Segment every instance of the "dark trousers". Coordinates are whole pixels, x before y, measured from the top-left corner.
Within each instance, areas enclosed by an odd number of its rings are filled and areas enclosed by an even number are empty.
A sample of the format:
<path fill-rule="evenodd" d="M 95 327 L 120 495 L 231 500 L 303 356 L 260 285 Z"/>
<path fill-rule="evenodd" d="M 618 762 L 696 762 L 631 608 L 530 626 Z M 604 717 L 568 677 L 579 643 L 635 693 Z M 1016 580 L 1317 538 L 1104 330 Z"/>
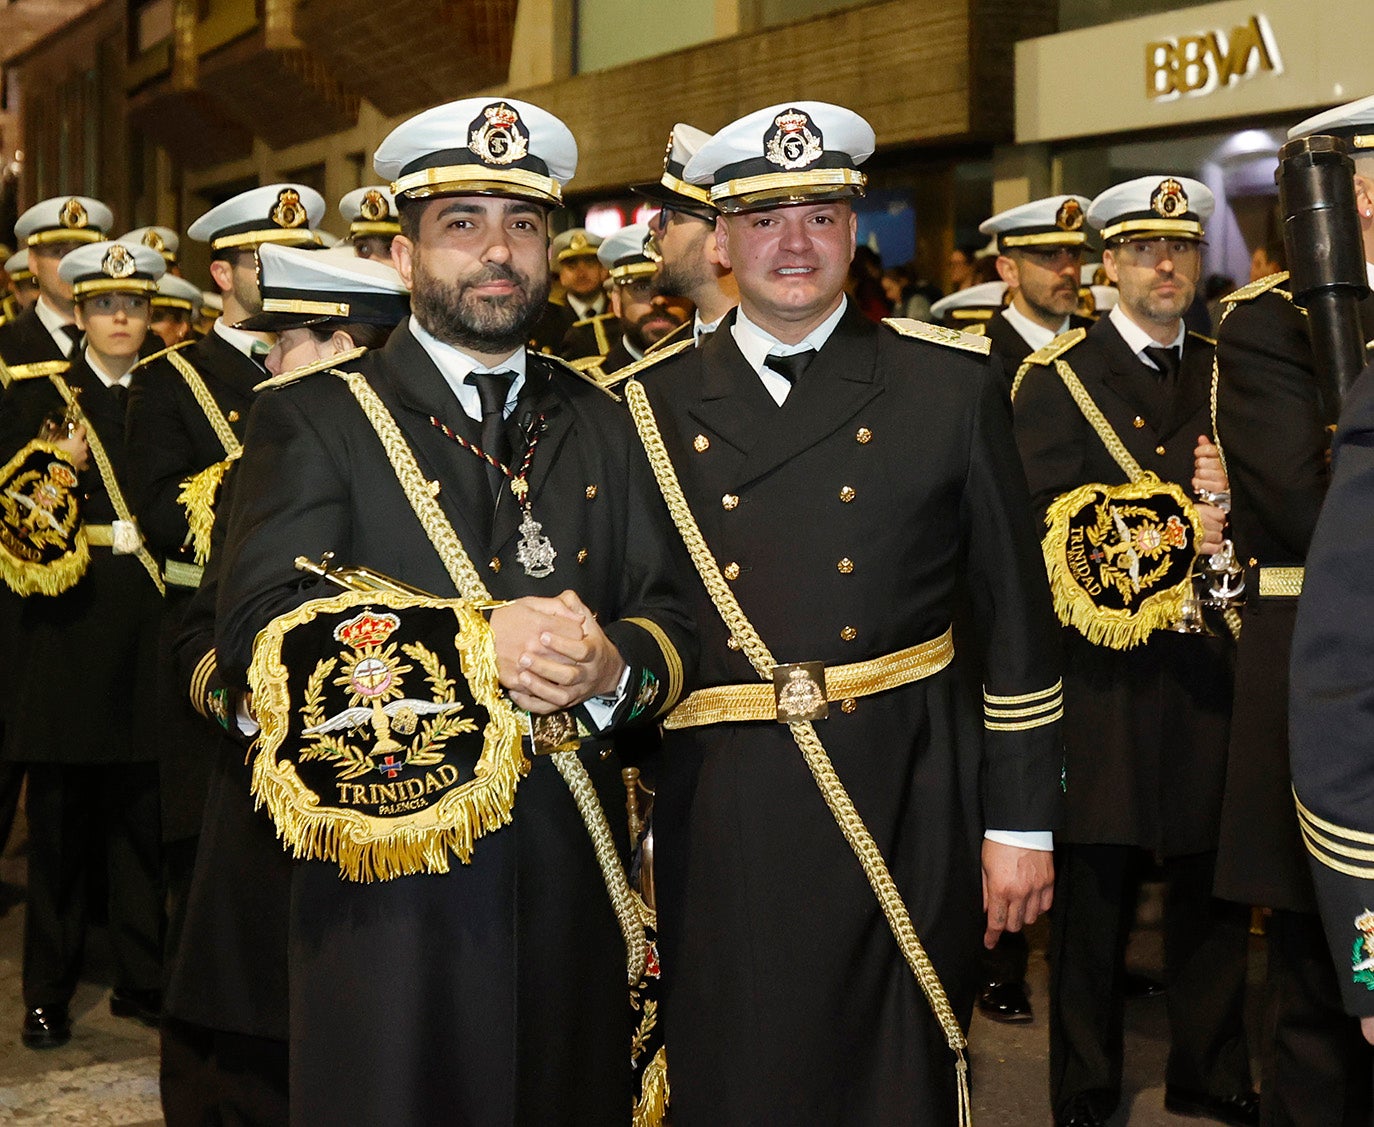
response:
<path fill-rule="evenodd" d="M 166 896 L 166 925 L 164 943 L 164 969 L 170 973 L 184 926 L 192 881 L 199 837 L 163 843 L 163 868 Z"/>
<path fill-rule="evenodd" d="M 1024 931 L 1018 932 L 1007 931 L 1002 934 L 993 949 L 980 948 L 980 976 L 983 984 L 1000 983 L 1024 983 L 1027 971 L 1029 950 Z"/>
<path fill-rule="evenodd" d="M 212 1029 L 164 1016 L 161 1031 L 160 1083 L 162 1107 L 167 1127 L 284 1127 L 288 1122 L 288 1049 L 287 1042 Z"/>
<path fill-rule="evenodd" d="M 1370 1122 L 1371 1048 L 1362 1036 L 1358 1020 L 1344 1013 L 1337 979 L 1319 917 L 1315 914 L 1274 910 L 1267 925 L 1269 955 L 1265 996 L 1261 1118 L 1264 1127 L 1363 1127 Z"/>
<path fill-rule="evenodd" d="M 1138 850 L 1125 845 L 1058 845 L 1050 947 L 1050 1081 L 1052 1108 L 1059 1115 L 1076 1096 L 1088 1096 L 1105 1115 L 1117 1106 L 1121 1093 L 1124 1023 L 1124 949 L 1134 914 Z M 1211 897 L 1215 853 L 1205 853 L 1163 861 L 1165 977 L 1171 1038 L 1165 1084 L 1190 1092 L 1228 1097 L 1251 1089 L 1243 1020 L 1249 913 L 1247 908 Z"/>
<path fill-rule="evenodd" d="M 88 918 L 88 881 L 95 883 L 89 869 L 92 859 L 105 856 L 108 893 L 108 917 L 118 988 L 155 990 L 161 987 L 161 943 L 160 834 L 156 763 L 68 764 L 29 763 L 26 811 L 30 838 L 23 960 L 23 992 L 26 1007 L 68 1004 L 75 990 L 81 969 Z"/>
<path fill-rule="evenodd" d="M 4 850 L 11 835 L 25 776 L 25 768 L 23 764 L 4 762 L 0 764 L 0 851 Z"/>

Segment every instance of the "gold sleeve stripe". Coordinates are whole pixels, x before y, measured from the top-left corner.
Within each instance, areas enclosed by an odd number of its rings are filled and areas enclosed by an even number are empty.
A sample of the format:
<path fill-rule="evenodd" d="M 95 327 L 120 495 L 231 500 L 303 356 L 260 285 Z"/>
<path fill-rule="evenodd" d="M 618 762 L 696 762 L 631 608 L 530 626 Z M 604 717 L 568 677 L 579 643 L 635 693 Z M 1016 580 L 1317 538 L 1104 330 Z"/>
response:
<path fill-rule="evenodd" d="M 1307 823 L 1303 823 L 1304 834 L 1308 839 L 1334 855 L 1348 858 L 1352 860 L 1374 863 L 1374 850 L 1363 849 L 1343 844 L 1324 835 Z"/>
<path fill-rule="evenodd" d="M 1048 688 L 1035 692 L 1025 694 L 1006 696 L 993 694 L 984 689 L 983 695 L 985 704 L 995 706 L 1024 704 L 1062 694 L 1062 678 Z"/>
<path fill-rule="evenodd" d="M 1306 847 L 1311 855 L 1324 866 L 1341 874 L 1365 880 L 1374 880 L 1374 865 L 1352 865 L 1327 855 L 1313 842 L 1310 829 L 1305 823 L 1301 827 Z"/>
<path fill-rule="evenodd" d="M 1037 704 L 1020 709 L 1010 708 L 1000 708 L 985 707 L 985 716 L 991 719 L 1009 719 L 1036 715 L 1050 709 L 1063 708 L 1063 699 L 1061 694 L 1053 698 Z"/>
<path fill-rule="evenodd" d="M 624 621 L 637 625 L 651 636 L 659 647 L 664 659 L 668 675 L 667 693 L 656 712 L 658 716 L 666 715 L 677 702 L 682 691 L 684 681 L 683 666 L 680 656 L 667 635 L 658 624 L 649 619 L 637 616 L 628 618 Z"/>
<path fill-rule="evenodd" d="M 1321 818 L 1313 813 L 1301 800 L 1294 789 L 1294 800 L 1300 820 L 1329 834 L 1333 834 L 1351 841 L 1374 846 L 1374 833 L 1364 832 L 1346 828 Z"/>
<path fill-rule="evenodd" d="M 205 718 L 210 719 L 206 703 L 207 686 L 216 669 L 216 651 L 212 648 L 205 653 L 196 665 L 190 680 L 190 701 L 195 710 Z"/>
<path fill-rule="evenodd" d="M 1055 712 L 1034 719 L 1016 722 L 996 722 L 985 719 L 984 728 L 991 731 L 1024 731 L 1047 725 L 1063 718 L 1063 708 L 1059 707 Z"/>

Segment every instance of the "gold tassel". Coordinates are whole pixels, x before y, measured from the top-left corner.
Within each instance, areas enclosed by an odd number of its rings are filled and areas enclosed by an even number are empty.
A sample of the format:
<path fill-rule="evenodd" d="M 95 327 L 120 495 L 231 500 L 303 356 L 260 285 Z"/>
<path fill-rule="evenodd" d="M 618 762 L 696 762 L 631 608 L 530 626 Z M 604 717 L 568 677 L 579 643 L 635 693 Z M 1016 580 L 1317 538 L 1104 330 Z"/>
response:
<path fill-rule="evenodd" d="M 208 561 L 211 550 L 211 535 L 215 519 L 215 506 L 224 477 L 235 459 L 228 458 L 213 464 L 182 482 L 176 501 L 184 507 L 189 528 L 191 532 L 195 563 L 202 566 Z"/>
<path fill-rule="evenodd" d="M 957 1105 L 958 1122 L 961 1127 L 972 1127 L 972 1117 L 971 1096 L 968 1065 L 965 1052 L 961 1048 L 956 1050 Z"/>
<path fill-rule="evenodd" d="M 663 1123 L 670 1100 L 670 1090 L 666 1062 L 666 1047 L 660 1047 L 652 1060 L 645 1069 L 641 1081 L 641 1093 L 634 1106 L 632 1127 L 659 1127 Z"/>

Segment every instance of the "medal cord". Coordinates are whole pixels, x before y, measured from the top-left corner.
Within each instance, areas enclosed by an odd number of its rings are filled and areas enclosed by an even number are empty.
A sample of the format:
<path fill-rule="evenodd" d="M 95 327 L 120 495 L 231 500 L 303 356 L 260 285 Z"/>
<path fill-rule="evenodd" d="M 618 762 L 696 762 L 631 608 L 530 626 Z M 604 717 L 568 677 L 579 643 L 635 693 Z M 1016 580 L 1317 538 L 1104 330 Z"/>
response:
<path fill-rule="evenodd" d="M 496 469 L 511 482 L 511 490 L 525 511 L 529 511 L 528 496 L 528 478 L 535 450 L 545 427 L 545 416 L 541 413 L 528 430 L 526 446 L 518 473 L 454 431 L 435 416 L 429 416 L 429 421 L 434 427 L 461 447 Z"/>
<path fill-rule="evenodd" d="M 861 866 L 900 949 L 915 976 L 956 1057 L 959 1122 L 967 1127 L 971 1122 L 965 1038 L 940 979 L 917 934 L 907 908 L 879 848 L 852 802 L 811 722 L 802 720 L 788 725 L 829 809 Z M 720 570 L 692 514 L 642 384 L 632 378 L 624 391 L 655 477 L 676 526 L 715 607 L 762 680 L 771 681 L 775 660 L 744 612 Z"/>

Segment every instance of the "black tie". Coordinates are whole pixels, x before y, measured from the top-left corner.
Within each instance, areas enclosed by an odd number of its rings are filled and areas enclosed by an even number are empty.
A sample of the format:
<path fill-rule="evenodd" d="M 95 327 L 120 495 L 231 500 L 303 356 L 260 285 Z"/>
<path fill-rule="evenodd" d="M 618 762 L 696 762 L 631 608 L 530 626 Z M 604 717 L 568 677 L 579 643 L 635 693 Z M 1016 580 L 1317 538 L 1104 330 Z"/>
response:
<path fill-rule="evenodd" d="M 1172 347 L 1153 346 L 1143 349 L 1144 354 L 1152 361 L 1159 370 L 1162 380 L 1167 384 L 1172 385 L 1175 381 L 1180 368 L 1180 358 L 1177 350 Z"/>
<path fill-rule="evenodd" d="M 765 359 L 765 365 L 794 385 L 803 374 L 817 354 L 813 348 L 788 355 L 769 354 Z"/>
<path fill-rule="evenodd" d="M 74 353 L 79 346 L 83 335 L 81 330 L 76 324 L 64 324 L 61 328 L 64 333 L 68 336 L 72 343 L 72 350 Z"/>
<path fill-rule="evenodd" d="M 127 406 L 128 396 L 128 388 L 124 385 L 120 383 L 110 385 L 110 390 L 121 414 L 125 412 Z"/>
<path fill-rule="evenodd" d="M 504 465 L 510 462 L 511 446 L 504 422 L 504 410 L 514 373 L 507 371 L 492 372 L 471 372 L 464 382 L 477 388 L 482 407 L 481 444 L 483 452 Z M 505 478 L 501 471 L 488 464 L 487 470 L 493 497 L 497 496 Z"/>

